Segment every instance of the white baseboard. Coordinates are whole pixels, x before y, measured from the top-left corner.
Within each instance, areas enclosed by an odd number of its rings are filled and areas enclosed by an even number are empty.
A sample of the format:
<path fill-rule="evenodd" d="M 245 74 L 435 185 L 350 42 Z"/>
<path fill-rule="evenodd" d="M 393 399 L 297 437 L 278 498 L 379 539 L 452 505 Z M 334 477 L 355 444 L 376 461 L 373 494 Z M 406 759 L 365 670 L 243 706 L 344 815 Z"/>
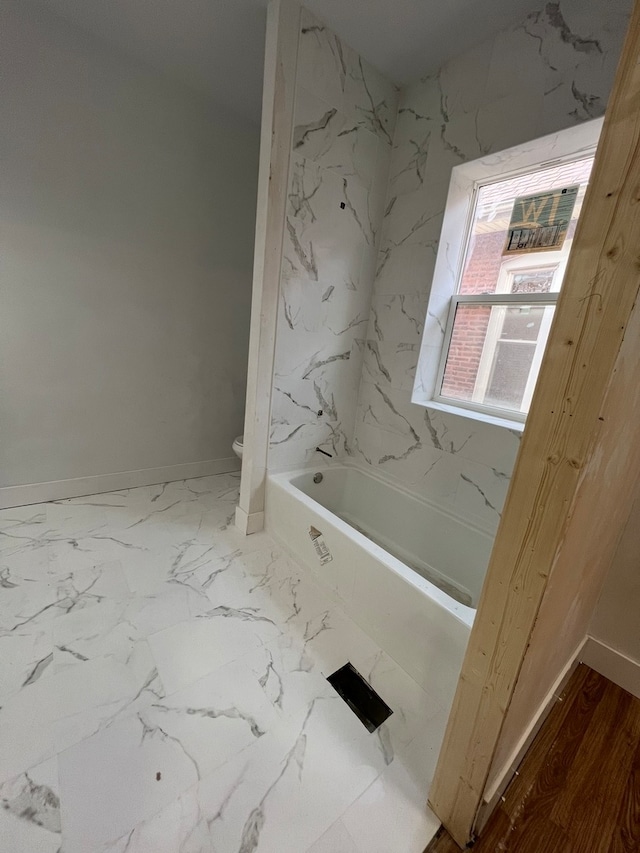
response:
<path fill-rule="evenodd" d="M 508 759 L 496 775 L 493 781 L 484 793 L 483 800 L 476 822 L 475 831 L 480 832 L 502 796 L 535 738 L 561 694 L 580 661 L 584 660 L 583 654 L 587 639 L 586 637 L 577 647 L 559 674 L 551 688 L 534 714 Z"/>
<path fill-rule="evenodd" d="M 640 699 L 640 663 L 600 641 L 592 637 L 588 637 L 581 656 L 582 661 L 590 667 L 623 689 Z"/>
<path fill-rule="evenodd" d="M 30 484 L 0 487 L 0 509 L 115 491 L 149 485 L 232 472 L 240 469 L 240 460 L 235 456 L 227 458 L 153 468 Z"/>
<path fill-rule="evenodd" d="M 235 517 L 235 526 L 245 536 L 264 530 L 264 517 L 265 515 L 263 511 L 248 514 L 248 513 L 237 505 Z"/>

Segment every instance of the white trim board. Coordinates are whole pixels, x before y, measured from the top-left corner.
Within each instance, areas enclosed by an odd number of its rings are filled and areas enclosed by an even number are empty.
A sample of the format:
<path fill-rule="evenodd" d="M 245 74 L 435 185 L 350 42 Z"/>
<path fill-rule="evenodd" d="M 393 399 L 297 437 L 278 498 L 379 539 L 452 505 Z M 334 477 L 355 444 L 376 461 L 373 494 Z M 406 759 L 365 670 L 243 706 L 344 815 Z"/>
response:
<path fill-rule="evenodd" d="M 240 460 L 234 456 L 226 458 L 152 468 L 97 475 L 39 483 L 0 487 L 0 509 L 115 491 L 168 482 L 232 472 L 240 469 Z"/>
<path fill-rule="evenodd" d="M 260 531 L 264 530 L 264 519 L 265 513 L 261 511 L 252 514 L 248 514 L 238 505 L 235 512 L 235 523 L 236 527 L 243 535 L 247 536 Z"/>
<path fill-rule="evenodd" d="M 276 338 L 289 168 L 292 142 L 294 101 L 301 6 L 294 0 L 270 0 L 267 12 L 263 93 L 251 311 L 244 432 L 243 465 L 239 504 L 242 512 L 237 515 L 242 533 L 256 532 L 263 519 L 265 483 L 270 430 Z"/>
<path fill-rule="evenodd" d="M 636 697 L 640 699 L 640 662 L 636 661 L 595 638 L 588 636 L 580 658 L 584 663 L 612 682 Z"/>

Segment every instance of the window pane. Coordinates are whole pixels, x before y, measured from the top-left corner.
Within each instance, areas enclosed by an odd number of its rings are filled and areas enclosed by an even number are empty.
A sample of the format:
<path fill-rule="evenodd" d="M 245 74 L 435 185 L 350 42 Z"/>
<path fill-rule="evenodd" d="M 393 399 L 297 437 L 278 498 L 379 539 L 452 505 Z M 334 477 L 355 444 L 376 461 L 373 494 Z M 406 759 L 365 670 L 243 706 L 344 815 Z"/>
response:
<path fill-rule="evenodd" d="M 533 341 L 537 341 L 541 322 L 543 317 L 544 309 L 539 307 L 534 308 L 524 305 L 518 306 L 510 306 L 504 309 L 505 315 L 500 338 L 503 339 Z"/>
<path fill-rule="evenodd" d="M 440 393 L 443 397 L 524 412 L 528 409 L 554 310 L 554 305 L 501 305 L 458 303 L 451 340 Z"/>
<path fill-rule="evenodd" d="M 512 273 L 510 292 L 523 294 L 530 293 L 546 293 L 551 291 L 552 286 L 557 267 L 558 266 L 545 268 L 524 270 Z"/>
<path fill-rule="evenodd" d="M 482 402 L 489 405 L 520 410 L 525 388 L 529 375 L 535 353 L 535 346 L 529 342 L 509 341 L 499 341 L 496 347 L 488 387 Z"/>
<path fill-rule="evenodd" d="M 480 187 L 468 245 L 465 256 L 459 292 L 465 294 L 474 294 L 504 292 L 545 292 L 559 290 L 564 267 L 550 264 L 550 252 L 545 250 L 528 252 L 512 256 L 503 255 L 507 235 L 515 200 L 535 193 L 576 185 L 580 186 L 563 247 L 555 253 L 561 256 L 568 255 L 582 205 L 593 163 L 593 157 L 583 159 L 536 171 Z M 540 278 L 535 277 L 539 267 Z"/>

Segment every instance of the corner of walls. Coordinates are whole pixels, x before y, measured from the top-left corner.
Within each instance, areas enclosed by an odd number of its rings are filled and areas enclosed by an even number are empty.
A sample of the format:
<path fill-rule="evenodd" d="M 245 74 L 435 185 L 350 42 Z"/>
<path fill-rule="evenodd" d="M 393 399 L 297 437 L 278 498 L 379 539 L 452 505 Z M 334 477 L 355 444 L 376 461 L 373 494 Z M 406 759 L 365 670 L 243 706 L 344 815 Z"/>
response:
<path fill-rule="evenodd" d="M 612 10 L 607 0 L 596 0 L 587 7 L 575 0 L 551 4 L 441 67 L 439 72 L 401 91 L 372 303 L 366 338 L 353 444 L 356 459 L 386 472 L 427 498 L 451 507 L 456 514 L 497 528 L 519 445 L 520 434 L 506 429 L 439 412 L 432 412 L 410 402 L 422 336 L 439 353 L 449 304 L 428 305 L 432 279 L 452 167 L 601 115 L 604 111 L 628 19 L 628 8 Z"/>
<path fill-rule="evenodd" d="M 624 690 L 640 699 L 640 662 L 636 656 L 632 657 L 596 638 L 588 635 L 582 656 L 584 663 Z"/>
<path fill-rule="evenodd" d="M 585 650 L 584 662 L 612 681 L 640 698 L 640 635 L 637 615 L 640 602 L 640 574 L 639 570 L 640 556 L 640 492 L 637 492 L 631 507 L 629 517 L 591 618 L 588 630 L 589 639 Z"/>
<path fill-rule="evenodd" d="M 160 467 L 101 474 L 37 483 L 0 487 L 0 509 L 9 508 L 135 488 L 238 471 L 240 467 L 238 458 L 234 456 L 212 460 L 172 465 Z"/>
<path fill-rule="evenodd" d="M 336 458 L 350 455 L 357 399 L 370 306 L 397 107 L 397 89 L 303 7 L 300 20 L 292 136 L 277 317 L 268 469 L 275 470 L 329 461 L 315 452 L 318 446 Z"/>

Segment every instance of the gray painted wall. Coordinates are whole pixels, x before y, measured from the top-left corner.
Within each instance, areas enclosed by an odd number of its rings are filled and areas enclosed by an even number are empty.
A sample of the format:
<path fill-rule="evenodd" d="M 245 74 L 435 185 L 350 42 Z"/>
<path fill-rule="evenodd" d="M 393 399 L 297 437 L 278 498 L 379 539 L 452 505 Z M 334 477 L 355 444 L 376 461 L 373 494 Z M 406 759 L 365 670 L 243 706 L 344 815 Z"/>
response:
<path fill-rule="evenodd" d="M 623 534 L 599 600 L 594 612 L 588 634 L 596 639 L 640 664 L 640 632 L 638 628 L 638 609 L 640 602 L 640 501 L 640 491 L 632 506 L 629 519 Z"/>
<path fill-rule="evenodd" d="M 242 430 L 250 301 L 259 129 L 159 75 L 50 14 L 25 3 L 3 4 L 0 16 L 1 88 L 0 257 L 0 487 L 231 457 L 231 439 Z"/>

